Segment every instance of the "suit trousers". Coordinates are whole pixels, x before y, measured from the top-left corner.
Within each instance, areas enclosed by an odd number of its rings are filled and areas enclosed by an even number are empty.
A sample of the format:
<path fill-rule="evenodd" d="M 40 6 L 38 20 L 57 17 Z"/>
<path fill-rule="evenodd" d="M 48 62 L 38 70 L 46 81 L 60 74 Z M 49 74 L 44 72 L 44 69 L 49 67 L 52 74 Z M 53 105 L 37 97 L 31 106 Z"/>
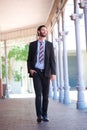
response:
<path fill-rule="evenodd" d="M 42 117 L 47 116 L 48 104 L 49 90 L 49 88 L 50 78 L 44 76 L 44 71 L 42 71 L 39 69 L 34 69 L 38 72 L 36 73 L 34 73 L 33 78 L 34 88 L 36 97 L 35 98 L 36 113 L 37 117 L 39 117 L 44 116 Z"/>

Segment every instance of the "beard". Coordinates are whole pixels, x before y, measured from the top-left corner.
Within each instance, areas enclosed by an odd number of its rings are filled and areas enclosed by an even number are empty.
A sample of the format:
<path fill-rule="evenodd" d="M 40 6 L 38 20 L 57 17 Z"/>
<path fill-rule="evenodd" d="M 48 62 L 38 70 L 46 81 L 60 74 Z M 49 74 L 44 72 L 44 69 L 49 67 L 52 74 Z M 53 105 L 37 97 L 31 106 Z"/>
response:
<path fill-rule="evenodd" d="M 47 37 L 45 36 L 48 34 L 40 32 L 39 36 L 43 37 Z"/>

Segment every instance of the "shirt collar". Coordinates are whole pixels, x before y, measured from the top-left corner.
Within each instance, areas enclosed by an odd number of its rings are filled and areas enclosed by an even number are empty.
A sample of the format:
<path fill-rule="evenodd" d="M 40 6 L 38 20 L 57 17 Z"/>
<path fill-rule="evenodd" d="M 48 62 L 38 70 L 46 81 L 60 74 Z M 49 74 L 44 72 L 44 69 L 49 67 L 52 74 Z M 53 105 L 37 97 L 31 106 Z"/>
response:
<path fill-rule="evenodd" d="M 40 40 L 37 41 L 40 42 L 45 43 L 45 40 L 42 41 Z"/>

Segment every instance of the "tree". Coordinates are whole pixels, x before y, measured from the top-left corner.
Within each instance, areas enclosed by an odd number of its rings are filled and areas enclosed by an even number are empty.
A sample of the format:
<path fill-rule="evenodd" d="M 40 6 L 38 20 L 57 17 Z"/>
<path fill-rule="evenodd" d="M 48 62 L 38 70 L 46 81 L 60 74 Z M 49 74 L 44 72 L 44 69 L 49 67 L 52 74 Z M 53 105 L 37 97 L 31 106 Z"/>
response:
<path fill-rule="evenodd" d="M 27 60 L 28 52 L 28 45 L 25 45 L 23 48 L 18 46 L 15 47 L 9 51 L 8 56 L 9 59 L 14 58 L 17 62 L 18 60 L 21 61 L 26 61 Z"/>
<path fill-rule="evenodd" d="M 19 80 L 21 79 L 21 74 L 18 73 L 20 72 L 14 71 L 12 73 L 12 69 L 11 64 L 10 62 L 12 58 L 17 61 L 27 61 L 28 51 L 28 44 L 27 44 L 23 47 L 16 46 L 11 49 L 8 54 L 8 78 L 11 79 L 11 75 L 15 76 L 14 77 L 14 79 Z M 5 61 L 5 57 L 2 57 L 2 78 L 4 79 L 6 76 L 6 72 Z"/>

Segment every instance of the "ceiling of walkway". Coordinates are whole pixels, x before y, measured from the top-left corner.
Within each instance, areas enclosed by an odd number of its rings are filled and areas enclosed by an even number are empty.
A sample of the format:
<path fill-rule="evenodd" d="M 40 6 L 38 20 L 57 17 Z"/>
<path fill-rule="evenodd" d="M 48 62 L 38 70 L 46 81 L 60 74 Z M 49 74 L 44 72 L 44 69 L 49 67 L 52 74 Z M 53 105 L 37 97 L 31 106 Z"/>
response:
<path fill-rule="evenodd" d="M 1 32 L 6 31 L 12 30 L 29 26 L 31 27 L 39 24 L 43 24 L 45 23 L 47 19 L 53 4 L 54 0 L 0 0 L 0 30 Z"/>

